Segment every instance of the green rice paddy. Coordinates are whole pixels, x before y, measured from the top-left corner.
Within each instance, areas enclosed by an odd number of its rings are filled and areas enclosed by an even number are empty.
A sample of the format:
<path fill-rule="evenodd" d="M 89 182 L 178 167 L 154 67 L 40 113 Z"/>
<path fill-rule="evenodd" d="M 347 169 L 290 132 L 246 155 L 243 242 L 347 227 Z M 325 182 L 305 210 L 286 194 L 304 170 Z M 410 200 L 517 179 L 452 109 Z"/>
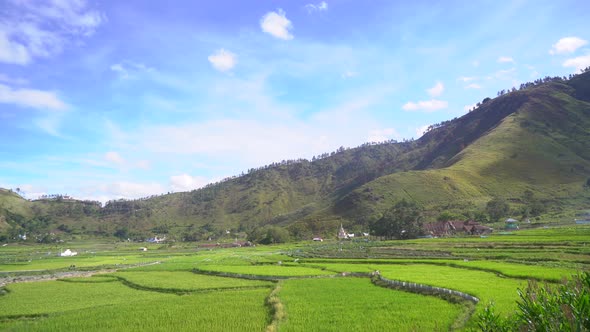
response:
<path fill-rule="evenodd" d="M 569 240 L 565 240 L 553 229 L 527 231 L 509 239 L 497 235 L 498 240 L 475 238 L 460 238 L 385 242 L 303 243 L 275 246 L 202 250 L 186 244 L 153 247 L 145 252 L 138 252 L 137 243 L 89 244 L 75 257 L 47 256 L 48 247 L 12 245 L 0 248 L 0 282 L 9 282 L 0 291 L 0 330 L 20 331 L 189 330 L 224 331 L 321 331 L 351 330 L 374 331 L 392 330 L 409 331 L 459 330 L 475 328 L 476 315 L 488 302 L 493 301 L 498 312 L 506 316 L 516 309 L 517 290 L 524 288 L 528 278 L 552 282 L 590 268 L 590 240 L 587 227 L 580 227 L 578 231 L 566 229 Z M 481 301 L 476 305 L 459 302 L 449 302 L 447 297 L 412 293 L 406 289 L 389 289 L 373 284 L 368 275 L 376 270 L 385 278 L 457 290 L 478 297 Z"/>

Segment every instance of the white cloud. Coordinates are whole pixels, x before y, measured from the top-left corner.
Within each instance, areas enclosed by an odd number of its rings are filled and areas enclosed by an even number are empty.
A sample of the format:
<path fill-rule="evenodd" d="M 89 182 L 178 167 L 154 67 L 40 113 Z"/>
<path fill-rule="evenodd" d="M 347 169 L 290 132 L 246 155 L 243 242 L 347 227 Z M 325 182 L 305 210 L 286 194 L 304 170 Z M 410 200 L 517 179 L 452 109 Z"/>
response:
<path fill-rule="evenodd" d="M 577 70 L 575 71 L 580 71 L 590 66 L 590 53 L 589 55 L 581 56 L 569 59 L 566 60 L 563 64 L 564 67 L 573 67 Z"/>
<path fill-rule="evenodd" d="M 313 4 L 307 4 L 304 6 L 308 13 L 312 13 L 318 11 L 326 11 L 328 8 L 328 4 L 324 1 L 319 2 L 321 3 Z"/>
<path fill-rule="evenodd" d="M 0 27 L 0 62 L 24 65 L 29 64 L 35 57 L 48 57 L 60 53 L 65 46 L 79 38 L 92 35 L 97 27 L 105 21 L 104 15 L 97 11 L 89 9 L 86 0 L 56 0 L 43 2 L 33 1 L 13 1 L 5 2 L 3 9 L 4 19 Z"/>
<path fill-rule="evenodd" d="M 406 111 L 420 111 L 433 112 L 438 110 L 448 108 L 448 102 L 439 100 L 432 99 L 432 100 L 427 101 L 409 102 L 403 105 L 402 109 Z"/>
<path fill-rule="evenodd" d="M 444 91 L 444 87 L 443 83 L 439 82 L 438 82 L 431 88 L 426 90 L 431 97 L 436 97 L 440 96 L 443 92 Z"/>
<path fill-rule="evenodd" d="M 4 103 L 15 104 L 19 106 L 38 109 L 59 110 L 66 110 L 69 106 L 59 99 L 59 98 L 54 92 L 32 89 L 14 89 L 6 85 L 0 84 L 0 103 Z"/>
<path fill-rule="evenodd" d="M 91 165 L 103 167 L 116 168 L 127 171 L 131 169 L 150 169 L 150 163 L 148 160 L 144 160 L 134 161 L 128 160 L 122 157 L 121 154 L 115 151 L 109 151 L 104 154 L 103 159 L 105 161 L 85 160 L 84 162 Z"/>
<path fill-rule="evenodd" d="M 267 33 L 277 38 L 285 40 L 289 40 L 293 39 L 293 35 L 290 32 L 293 26 L 290 20 L 286 18 L 285 13 L 282 9 L 278 9 L 277 12 L 269 12 L 262 17 L 260 23 L 261 28 L 263 32 Z"/>
<path fill-rule="evenodd" d="M 579 48 L 587 44 L 589 42 L 577 37 L 563 37 L 558 42 L 553 45 L 549 52 L 551 55 L 560 54 L 573 53 Z"/>
<path fill-rule="evenodd" d="M 516 72 L 516 68 L 512 67 L 514 68 L 500 70 L 486 77 L 487 80 L 510 80 L 514 81 L 515 78 L 514 75 Z"/>
<path fill-rule="evenodd" d="M 136 63 L 131 61 L 126 61 L 114 64 L 110 66 L 110 70 L 118 74 L 120 79 L 126 80 L 129 79 L 134 79 L 143 74 L 148 73 L 154 73 L 155 71 L 153 68 L 149 67 L 144 64 L 140 63 Z"/>
<path fill-rule="evenodd" d="M 458 78 L 459 81 L 468 82 L 472 81 L 477 80 L 477 77 L 468 77 L 462 76 Z"/>
<path fill-rule="evenodd" d="M 473 62 L 471 63 L 473 67 L 479 67 L 480 63 L 478 60 L 473 60 L 475 61 L 471 61 Z"/>
<path fill-rule="evenodd" d="M 242 86 L 240 93 L 246 94 L 249 99 L 242 99 L 238 95 L 233 96 L 243 109 L 253 110 L 248 117 L 222 117 L 201 121 L 195 121 L 172 125 L 157 124 L 142 126 L 139 130 L 119 135 L 115 127 L 112 146 L 126 146 L 131 150 L 141 152 L 151 156 L 157 156 L 158 160 L 170 158 L 177 160 L 208 160 L 208 163 L 224 165 L 224 174 L 234 174 L 251 167 L 256 167 L 285 159 L 293 159 L 311 156 L 335 150 L 341 146 L 355 146 L 363 143 L 371 132 L 377 128 L 384 128 L 383 123 L 377 121 L 367 114 L 367 110 L 377 106 L 390 92 L 392 88 L 380 86 L 358 92 L 353 99 L 346 100 L 332 108 L 325 109 L 303 119 L 298 118 L 296 111 L 277 103 L 252 87 Z M 389 135 L 390 131 L 371 134 Z M 185 169 L 190 166 L 176 166 Z"/>
<path fill-rule="evenodd" d="M 236 64 L 236 55 L 224 49 L 219 49 L 213 54 L 208 57 L 208 59 L 212 66 L 217 70 L 224 72 L 231 70 Z"/>
<path fill-rule="evenodd" d="M 0 74 L 0 82 L 3 82 L 11 84 L 22 85 L 26 84 L 29 82 L 25 79 L 21 78 L 13 78 L 8 76 L 1 73 Z"/>
<path fill-rule="evenodd" d="M 416 128 L 416 135 L 418 138 L 424 135 L 426 132 L 429 126 L 430 125 L 426 125 Z"/>
<path fill-rule="evenodd" d="M 104 159 L 109 163 L 116 164 L 114 165 L 121 166 L 127 163 L 126 162 L 119 153 L 112 151 L 108 151 L 110 152 L 105 153 Z"/>
<path fill-rule="evenodd" d="M 394 138 L 399 138 L 400 136 L 394 128 L 385 128 L 383 129 L 379 129 L 371 130 L 368 135 L 367 140 L 369 142 L 381 142 Z"/>
<path fill-rule="evenodd" d="M 181 191 L 188 191 L 200 188 L 204 186 L 210 182 L 206 178 L 198 176 L 192 176 L 185 173 L 180 175 L 170 176 L 170 183 L 172 190 L 176 192 Z"/>
<path fill-rule="evenodd" d="M 480 89 L 482 88 L 481 85 L 480 85 L 476 83 L 472 83 L 470 84 L 466 86 L 465 85 L 465 89 Z"/>
<path fill-rule="evenodd" d="M 168 190 L 162 185 L 155 182 L 146 183 L 123 181 L 117 181 L 106 184 L 101 184 L 94 188 L 96 192 L 92 193 L 94 197 L 99 196 L 114 197 L 119 198 L 132 199 L 165 193 Z"/>
<path fill-rule="evenodd" d="M 356 77 L 358 74 L 357 72 L 351 71 L 344 71 L 346 72 L 342 73 L 341 77 L 344 79 Z"/>
<path fill-rule="evenodd" d="M 22 45 L 17 42 L 14 42 L 10 40 L 6 32 L 0 30 L 0 62 L 24 65 L 28 64 L 31 60 L 31 56 L 25 46 Z"/>
<path fill-rule="evenodd" d="M 59 129 L 62 119 L 61 114 L 50 114 L 46 116 L 38 118 L 33 121 L 35 125 L 46 133 L 53 136 L 58 137 L 63 137 L 60 132 Z"/>
<path fill-rule="evenodd" d="M 514 59 L 512 57 L 504 56 L 500 56 L 497 60 L 497 62 L 502 63 L 515 63 Z"/>
<path fill-rule="evenodd" d="M 476 104 L 468 104 L 470 105 L 465 105 L 463 108 L 464 111 L 467 112 L 468 112 L 476 107 Z"/>

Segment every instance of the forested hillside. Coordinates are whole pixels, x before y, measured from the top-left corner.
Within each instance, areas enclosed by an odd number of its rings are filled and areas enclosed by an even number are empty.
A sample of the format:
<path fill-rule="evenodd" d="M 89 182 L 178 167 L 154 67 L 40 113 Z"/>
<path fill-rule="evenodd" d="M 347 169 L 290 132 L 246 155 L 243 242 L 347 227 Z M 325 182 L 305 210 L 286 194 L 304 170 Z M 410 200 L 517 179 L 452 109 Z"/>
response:
<path fill-rule="evenodd" d="M 53 231 L 63 234 L 84 234 L 129 237 L 146 237 L 154 233 L 192 240 L 223 234 L 227 230 L 246 232 L 265 225 L 286 226 L 294 236 L 304 237 L 314 234 L 333 233 L 336 226 L 343 223 L 352 229 L 366 229 L 369 223 L 376 221 L 400 199 L 414 202 L 424 210 L 427 217 L 435 219 L 438 214 L 445 211 L 471 216 L 480 215 L 488 201 L 495 197 L 508 200 L 513 207 L 526 209 L 530 202 L 543 206 L 542 212 L 566 208 L 588 208 L 590 204 L 590 71 L 570 78 L 548 78 L 521 85 L 519 89 L 499 92 L 496 98 L 486 98 L 473 110 L 461 117 L 431 126 L 426 134 L 415 141 L 370 143 L 354 148 L 344 148 L 307 160 L 285 161 L 250 170 L 243 174 L 192 192 L 173 193 L 144 199 L 110 201 L 103 208 L 98 203 L 58 199 L 29 202 L 6 190 L 0 191 L 0 228 L 6 239 L 24 232 L 44 234 Z"/>

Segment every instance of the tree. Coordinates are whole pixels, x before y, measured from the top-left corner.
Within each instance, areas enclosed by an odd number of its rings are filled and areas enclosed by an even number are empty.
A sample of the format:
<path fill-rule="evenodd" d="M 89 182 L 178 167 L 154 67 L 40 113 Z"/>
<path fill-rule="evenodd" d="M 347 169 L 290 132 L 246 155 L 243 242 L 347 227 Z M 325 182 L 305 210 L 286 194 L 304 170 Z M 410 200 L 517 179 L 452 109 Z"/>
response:
<path fill-rule="evenodd" d="M 414 238 L 422 234 L 422 210 L 415 202 L 411 202 L 404 199 L 396 203 L 391 209 L 384 213 L 383 217 L 371 224 L 371 231 L 376 235 L 400 239 Z"/>
<path fill-rule="evenodd" d="M 264 226 L 266 227 L 255 228 L 248 236 L 248 241 L 264 244 L 284 243 L 290 241 L 290 235 L 288 230 L 284 228 L 276 226 Z"/>
<path fill-rule="evenodd" d="M 462 220 L 466 220 L 467 218 L 466 216 L 460 213 L 449 211 L 442 211 L 437 218 L 437 221 L 443 221 Z"/>
<path fill-rule="evenodd" d="M 508 214 L 509 210 L 509 206 L 507 202 L 502 198 L 496 197 L 489 201 L 486 206 L 486 211 L 490 217 L 492 222 L 498 221 L 502 217 Z"/>
<path fill-rule="evenodd" d="M 114 233 L 114 236 L 124 240 L 128 238 L 129 236 L 129 231 L 127 227 L 120 227 L 122 228 L 118 228 Z"/>

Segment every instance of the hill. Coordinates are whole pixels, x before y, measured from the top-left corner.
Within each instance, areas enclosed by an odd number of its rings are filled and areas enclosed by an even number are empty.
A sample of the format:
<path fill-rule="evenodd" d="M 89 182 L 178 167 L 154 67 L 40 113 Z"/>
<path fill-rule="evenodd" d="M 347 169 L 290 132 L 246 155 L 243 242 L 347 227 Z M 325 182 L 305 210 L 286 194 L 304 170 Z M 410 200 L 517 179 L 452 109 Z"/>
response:
<path fill-rule="evenodd" d="M 296 237 L 332 233 L 341 222 L 353 229 L 366 229 L 367 223 L 376 220 L 400 199 L 412 200 L 425 209 L 431 219 L 444 210 L 473 215 L 482 211 L 487 201 L 495 197 L 507 198 L 515 211 L 525 207 L 532 199 L 546 211 L 590 207 L 590 193 L 586 184 L 590 176 L 590 71 L 567 79 L 557 77 L 538 80 L 492 99 L 486 98 L 472 111 L 461 117 L 431 126 L 430 130 L 418 140 L 399 142 L 368 143 L 353 149 L 342 148 L 307 160 L 285 161 L 262 167 L 191 192 L 176 193 L 138 200 L 110 201 L 102 208 L 94 202 L 52 200 L 29 202 L 7 191 L 0 191 L 0 223 L 14 231 L 34 227 L 76 234 L 111 235 L 146 237 L 154 233 L 168 233 L 179 238 L 199 239 L 210 236 L 220 236 L 227 229 L 246 233 L 263 225 L 287 226 Z"/>

